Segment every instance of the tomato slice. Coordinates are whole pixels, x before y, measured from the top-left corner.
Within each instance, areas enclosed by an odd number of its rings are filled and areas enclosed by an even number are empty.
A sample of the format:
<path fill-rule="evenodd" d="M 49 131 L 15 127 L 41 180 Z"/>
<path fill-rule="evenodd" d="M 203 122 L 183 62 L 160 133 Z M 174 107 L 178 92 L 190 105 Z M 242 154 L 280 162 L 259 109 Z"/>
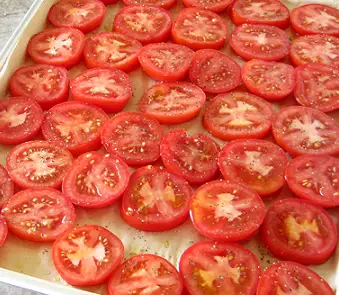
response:
<path fill-rule="evenodd" d="M 225 20 L 215 13 L 204 9 L 194 8 L 187 8 L 180 11 L 175 20 L 172 27 L 172 37 L 175 42 L 176 43 L 184 45 L 194 50 L 204 49 L 202 48 L 220 49 L 225 44 L 228 33 L 228 26 Z"/>
<path fill-rule="evenodd" d="M 40 130 L 41 125 L 43 120 L 43 112 L 39 105 L 36 101 L 31 98 L 27 97 L 15 97 L 0 101 L 0 143 L 10 145 L 22 143 L 35 137 Z"/>
<path fill-rule="evenodd" d="M 128 166 L 120 159 L 116 156 L 99 152 L 90 152 L 82 155 L 75 161 L 73 166 L 68 170 L 63 182 L 62 189 L 63 193 L 69 197 L 74 204 L 87 208 L 99 208 L 104 207 L 118 200 L 125 190 L 128 184 L 130 173 Z"/>
<path fill-rule="evenodd" d="M 9 199 L 2 209 L 2 213 L 6 220 L 10 230 L 21 239 L 37 242 L 48 242 L 53 241 L 65 232 L 74 226 L 76 216 L 74 208 L 70 200 L 60 192 L 54 189 L 45 187 L 33 188 L 21 191 L 10 197 Z"/>
<path fill-rule="evenodd" d="M 129 36 L 138 40 L 143 44 L 148 44 L 166 41 L 169 37 L 172 24 L 172 15 L 166 10 L 160 7 L 152 5 L 130 5 L 120 10 L 114 19 L 113 30 L 119 33 Z"/>
<path fill-rule="evenodd" d="M 118 0 L 98 0 L 104 3 L 105 5 L 109 5 L 114 4 L 118 2 Z"/>
<path fill-rule="evenodd" d="M 109 276 L 120 264 L 124 255 L 124 247 L 119 238 L 109 231 L 102 227 L 95 225 L 85 225 L 68 231 L 63 235 L 54 243 L 52 251 L 53 260 L 55 267 L 60 275 L 68 284 L 76 286 L 86 286 L 97 285 L 105 282 Z"/>
<path fill-rule="evenodd" d="M 307 64 L 296 68 L 295 72 L 296 86 L 294 90 L 294 95 L 297 101 L 303 106 L 315 108 L 323 112 L 329 112 L 339 108 L 339 69 L 328 65 L 316 64 Z"/>
<path fill-rule="evenodd" d="M 162 124 L 179 124 L 190 120 L 197 116 L 205 102 L 206 96 L 204 92 L 198 87 L 193 84 L 184 82 L 179 82 L 175 83 L 166 83 L 156 84 L 145 92 L 139 102 L 139 107 L 143 112 L 157 120 Z"/>
<path fill-rule="evenodd" d="M 8 232 L 8 228 L 7 224 L 5 220 L 2 216 L 1 214 L 0 216 L 0 248 L 3 245 L 7 237 Z"/>
<path fill-rule="evenodd" d="M 56 67 L 48 65 L 32 65 L 22 67 L 15 71 L 10 80 L 9 86 L 12 96 L 24 96 L 33 97 L 40 105 L 44 109 L 48 109 L 56 104 L 60 103 L 68 99 L 69 89 L 68 73 L 66 69 L 61 67 Z"/>
<path fill-rule="evenodd" d="M 129 185 L 123 196 L 121 214 L 126 223 L 140 230 L 152 232 L 164 231 L 175 228 L 187 220 L 189 213 L 189 205 L 193 191 L 189 184 L 182 178 L 170 173 L 165 169 L 161 167 L 154 167 L 149 165 L 135 170 L 130 179 Z"/>
<path fill-rule="evenodd" d="M 272 129 L 276 142 L 292 156 L 307 155 L 334 155 L 339 154 L 339 126 L 336 121 L 322 112 L 311 108 L 297 106 L 294 106 L 283 109 L 278 113 L 273 121 Z"/>
<path fill-rule="evenodd" d="M 79 155 L 85 152 L 95 150 L 100 148 L 100 130 L 103 125 L 108 119 L 108 117 L 104 111 L 98 107 L 81 102 L 76 102 L 72 101 L 59 104 L 50 109 L 45 115 L 45 119 L 42 125 L 42 132 L 45 139 L 49 142 L 58 144 L 68 149 L 75 155 Z"/>
<path fill-rule="evenodd" d="M 213 12 L 218 13 L 225 11 L 230 5 L 231 3 L 232 5 L 233 0 L 183 0 L 184 5 L 188 7 L 194 7 L 202 9 L 206 9 Z"/>
<path fill-rule="evenodd" d="M 273 100 L 279 100 L 284 98 L 290 94 L 293 90 L 295 86 L 294 67 L 290 65 L 284 63 L 280 63 L 272 61 L 255 60 L 251 60 L 244 65 L 242 69 L 242 79 L 245 85 L 252 93 L 257 95 L 269 101 Z"/>
<path fill-rule="evenodd" d="M 249 139 L 242 140 L 240 139 L 231 142 L 223 148 L 219 155 L 218 164 L 223 175 L 226 180 L 233 181 L 246 186 L 251 189 L 259 193 L 260 196 L 268 196 L 282 188 L 285 182 L 284 176 L 286 166 L 289 162 L 285 153 L 281 148 L 274 144 L 265 140 Z"/>
<path fill-rule="evenodd" d="M 1 165 L 0 166 L 0 210 L 8 199 L 13 195 L 14 191 L 14 186 L 13 182 L 10 177 L 6 169 Z"/>
<path fill-rule="evenodd" d="M 233 59 L 221 52 L 211 49 L 204 49 L 198 51 L 194 54 L 189 72 L 190 80 L 201 88 L 206 92 L 211 93 L 220 93 L 229 91 L 238 86 L 241 82 L 241 71 L 240 67 Z"/>
<path fill-rule="evenodd" d="M 84 33 L 90 32 L 97 28 L 101 23 L 106 13 L 106 9 L 105 5 L 101 2 L 96 0 L 61 0 L 54 4 L 49 11 L 48 16 L 49 21 L 56 27 L 75 28 L 80 30 Z"/>
<path fill-rule="evenodd" d="M 339 37 L 339 10 L 329 6 L 320 4 L 309 4 L 307 5 L 300 6 L 293 10 L 291 14 L 291 23 L 293 28 L 299 35 L 322 34 L 327 34 Z"/>
<path fill-rule="evenodd" d="M 205 295 L 209 294 L 222 295 L 255 294 L 256 288 L 258 283 L 260 272 L 260 267 L 259 262 L 253 253 L 244 247 L 240 245 L 229 243 L 223 243 L 211 241 L 203 241 L 197 243 L 186 250 L 182 255 L 180 261 L 180 272 L 183 277 L 185 286 L 189 295 Z"/>
<path fill-rule="evenodd" d="M 111 113 L 120 111 L 125 107 L 132 95 L 132 84 L 128 75 L 122 71 L 117 69 L 102 69 L 98 68 L 85 71 L 74 79 L 71 80 L 70 87 L 74 100 L 93 104 L 101 108 L 105 111 Z"/>
<path fill-rule="evenodd" d="M 219 146 L 214 140 L 207 136 L 200 133 L 190 136 L 187 135 L 185 129 L 180 129 L 169 132 L 165 135 L 161 143 L 160 151 L 162 160 L 166 168 L 172 173 L 181 176 L 191 183 L 197 184 L 201 184 L 213 178 L 216 174 L 218 170 L 217 162 L 217 158 L 219 151 Z"/>
<path fill-rule="evenodd" d="M 189 67 L 193 56 L 193 51 L 187 47 L 180 45 L 168 43 L 160 43 L 156 44 L 150 44 L 146 46 L 142 49 L 138 58 L 141 65 L 144 71 L 152 78 L 156 80 L 175 81 L 183 79 L 187 76 Z"/>
<path fill-rule="evenodd" d="M 231 93 L 219 94 L 210 102 L 205 111 L 203 121 L 204 127 L 214 136 L 224 140 L 231 140 L 243 138 L 264 138 L 271 129 L 274 113 L 272 107 L 269 103 L 257 96 L 244 92 L 229 92 Z"/>
<path fill-rule="evenodd" d="M 182 295 L 183 291 L 183 282 L 178 272 L 172 264 L 163 258 L 155 255 L 147 254 L 133 256 L 125 261 L 113 274 L 108 283 L 108 295 L 128 295 L 132 294 L 151 295 L 161 294 Z"/>
<path fill-rule="evenodd" d="M 238 27 L 231 33 L 230 45 L 235 52 L 237 54 L 246 60 L 257 59 L 268 61 L 276 61 L 281 59 L 289 53 L 290 45 L 288 35 L 282 30 L 277 27 L 259 24 L 248 24 L 246 23 Z"/>
<path fill-rule="evenodd" d="M 154 119 L 138 112 L 123 112 L 116 115 L 106 122 L 101 131 L 101 140 L 104 146 L 109 153 L 117 154 L 119 156 L 129 165 L 135 166 L 146 165 L 155 162 L 160 156 L 160 143 L 162 136 L 162 130 L 160 124 Z"/>
<path fill-rule="evenodd" d="M 85 36 L 81 31 L 71 28 L 54 28 L 45 30 L 33 36 L 30 40 L 28 44 L 27 50 L 33 61 L 39 64 L 47 64 L 57 66 L 62 66 L 68 68 L 72 67 L 81 60 L 85 43 Z"/>
<path fill-rule="evenodd" d="M 169 9 L 176 4 L 177 1 L 175 0 L 124 0 L 122 1 L 126 4 L 124 5 L 153 5 L 158 6 L 164 9 Z"/>
<path fill-rule="evenodd" d="M 232 6 L 230 12 L 231 19 L 234 24 L 238 26 L 246 23 L 257 24 L 272 25 L 278 27 L 282 29 L 286 29 L 289 25 L 289 20 L 290 14 L 288 8 L 278 0 L 236 0 Z"/>

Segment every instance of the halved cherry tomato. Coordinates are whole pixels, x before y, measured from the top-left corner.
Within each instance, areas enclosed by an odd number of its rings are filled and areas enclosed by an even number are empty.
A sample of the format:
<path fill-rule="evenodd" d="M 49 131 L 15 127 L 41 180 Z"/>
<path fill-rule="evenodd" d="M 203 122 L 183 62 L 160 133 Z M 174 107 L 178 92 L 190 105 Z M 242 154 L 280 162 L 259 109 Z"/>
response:
<path fill-rule="evenodd" d="M 216 174 L 218 170 L 217 162 L 217 158 L 219 151 L 219 146 L 214 140 L 204 134 L 198 133 L 189 137 L 184 129 L 180 129 L 169 132 L 165 135 L 161 143 L 160 151 L 162 160 L 166 168 L 172 173 L 181 176 L 191 183 L 197 184 L 201 184 L 212 179 Z"/>
<path fill-rule="evenodd" d="M 248 24 L 246 23 L 238 27 L 231 33 L 230 45 L 235 52 L 245 60 L 258 59 L 269 61 L 276 61 L 281 59 L 289 53 L 290 45 L 288 35 L 282 30 L 274 26 L 258 24 Z"/>
<path fill-rule="evenodd" d="M 116 115 L 106 122 L 101 131 L 101 142 L 109 153 L 117 154 L 119 156 L 129 165 L 145 165 L 155 162 L 160 156 L 160 143 L 162 136 L 162 130 L 160 124 L 154 119 L 142 113 L 136 112 L 123 112 Z"/>
<path fill-rule="evenodd" d="M 172 27 L 172 37 L 175 42 L 176 43 L 184 45 L 194 50 L 205 49 L 203 48 L 220 49 L 225 44 L 228 33 L 228 26 L 225 20 L 218 15 L 208 10 L 195 8 L 185 8 L 177 16 Z"/>
<path fill-rule="evenodd" d="M 48 65 L 33 65 L 22 67 L 15 71 L 10 80 L 9 86 L 12 96 L 24 96 L 33 97 L 40 105 L 44 109 L 48 109 L 56 104 L 60 103 L 67 100 L 69 92 L 69 86 L 68 73 L 66 69 L 61 67 L 56 67 Z"/>
<path fill-rule="evenodd" d="M 283 63 L 274 62 L 259 60 L 251 60 L 244 65 L 242 69 L 242 79 L 246 87 L 253 93 L 267 100 L 278 100 L 282 99 L 290 94 L 293 90 L 295 86 L 294 67 L 290 65 Z"/>
<path fill-rule="evenodd" d="M 294 95 L 297 101 L 303 106 L 315 108 L 323 112 L 329 112 L 339 108 L 339 69 L 333 66 L 318 64 L 307 64 L 296 68 L 295 73 L 296 85 L 294 91 Z"/>
<path fill-rule="evenodd" d="M 209 294 L 222 295 L 240 295 L 238 294 L 255 295 L 260 273 L 260 268 L 259 261 L 253 253 L 244 247 L 240 245 L 229 243 L 223 243 L 211 241 L 202 241 L 187 249 L 182 255 L 180 261 L 180 272 L 183 277 L 185 286 L 189 295 L 205 295 Z"/>
<path fill-rule="evenodd" d="M 278 0 L 240 0 L 236 0 L 232 6 L 230 12 L 232 22 L 238 26 L 245 23 L 258 24 L 272 25 L 278 27 L 282 29 L 286 29 L 289 25 L 289 20 L 290 14 L 288 8 Z"/>
<path fill-rule="evenodd" d="M 113 203 L 121 196 L 127 187 L 130 175 L 129 167 L 120 159 L 116 156 L 99 152 L 90 152 L 80 156 L 74 163 L 74 165 L 68 170 L 63 182 L 62 189 L 63 193 L 68 196 L 73 203 L 79 206 L 90 208 L 101 208 Z"/>
<path fill-rule="evenodd" d="M 309 4 L 307 5 L 299 6 L 292 11 L 291 16 L 291 23 L 293 28 L 299 35 L 322 34 L 327 34 L 339 37 L 339 10 L 329 6 L 320 4 Z"/>
<path fill-rule="evenodd" d="M 102 2 L 95 0 L 61 0 L 53 5 L 49 11 L 48 16 L 49 21 L 56 27 L 75 28 L 80 30 L 84 33 L 90 32 L 97 28 L 101 23 L 105 15 L 106 11 L 106 7 Z"/>
<path fill-rule="evenodd" d="M 36 242 L 48 242 L 53 241 L 65 232 L 74 226 L 76 216 L 74 208 L 70 200 L 60 192 L 51 188 L 41 187 L 43 188 L 33 188 L 24 190 L 17 193 L 11 197 L 9 199 L 2 209 L 2 213 L 6 220 L 9 228 L 14 234 L 23 239 Z"/>
<path fill-rule="evenodd" d="M 98 68 L 94 69 L 88 70 L 78 76 L 70 82 L 70 87 L 74 100 L 90 103 L 102 108 L 105 111 L 109 113 L 118 112 L 122 110 L 126 105 L 131 97 L 132 93 L 132 84 L 128 75 L 122 71 L 117 69 L 103 69 Z"/>
<path fill-rule="evenodd" d="M 223 148 L 219 155 L 218 164 L 223 175 L 226 180 L 233 181 L 244 185 L 253 190 L 258 192 L 262 196 L 267 196 L 279 190 L 284 185 L 285 181 L 284 177 L 286 165 L 288 164 L 288 160 L 286 154 L 281 148 L 274 144 L 265 140 L 249 139 L 242 140 L 240 139 L 231 142 Z"/>
<path fill-rule="evenodd" d="M 277 113 L 273 121 L 272 129 L 274 137 L 277 143 L 293 157 L 301 155 L 335 155 L 339 154 L 339 124 L 333 119 L 322 112 L 311 108 L 297 106 L 293 106 L 284 109 Z"/>
<path fill-rule="evenodd" d="M 116 32 L 129 36 L 138 40 L 143 44 L 148 44 L 166 41 L 169 37 L 172 24 L 172 16 L 168 11 L 160 7 L 152 5 L 130 5 L 125 7 L 119 11 L 114 20 L 113 29 Z"/>
<path fill-rule="evenodd" d="M 14 191 L 14 185 L 6 169 L 1 165 L 0 166 L 0 209 L 1 209 L 6 201 L 13 195 Z"/>
<path fill-rule="evenodd" d="M 149 165 L 135 170 L 130 179 L 129 185 L 123 196 L 121 214 L 126 223 L 138 229 L 152 232 L 165 231 L 177 227 L 187 220 L 189 213 L 189 205 L 193 191 L 188 182 L 182 178 L 170 173 L 165 169 L 161 167 L 154 167 Z"/>
<path fill-rule="evenodd" d="M 0 248 L 3 245 L 6 239 L 8 232 L 8 228 L 7 224 L 5 220 L 2 216 L 1 214 L 0 216 Z"/>
<path fill-rule="evenodd" d="M 231 93 L 220 94 L 215 97 L 208 105 L 205 111 L 203 121 L 204 127 L 214 136 L 224 140 L 231 140 L 243 138 L 264 138 L 270 130 L 274 115 L 272 107 L 269 103 L 257 96 L 244 92 L 229 92 Z"/>
<path fill-rule="evenodd" d="M 184 82 L 179 82 L 175 83 L 166 83 L 156 84 L 145 92 L 139 102 L 139 107 L 143 112 L 157 120 L 162 124 L 179 124 L 190 120 L 197 116 L 205 102 L 206 96 L 204 92 L 198 87 L 193 84 Z"/>
<path fill-rule="evenodd" d="M 233 59 L 221 52 L 211 49 L 204 49 L 196 52 L 193 57 L 191 66 L 189 70 L 189 74 L 190 80 L 201 88 L 206 92 L 211 93 L 220 93 L 230 91 L 239 85 L 241 81 L 241 71 L 240 67 Z"/>
<path fill-rule="evenodd" d="M 53 245 L 52 254 L 54 264 L 56 269 L 62 278 L 69 284 L 76 286 L 89 286 L 104 283 L 112 272 L 120 265 L 124 255 L 124 247 L 119 238 L 105 228 L 95 225 L 85 225 L 68 231 L 57 240 Z"/>
<path fill-rule="evenodd" d="M 0 100 L 0 143 L 5 144 L 11 144 L 9 145 L 18 144 L 30 140 L 35 137 L 40 130 L 41 125 L 43 121 L 43 112 L 39 105 L 36 101 L 31 98 L 27 97 L 14 97 L 4 100 Z"/>
<path fill-rule="evenodd" d="M 72 67 L 82 59 L 83 51 L 85 44 L 85 36 L 81 31 L 71 28 L 54 28 L 45 30 L 33 36 L 30 40 L 28 44 L 27 50 L 34 62 L 41 64 L 47 64 L 57 66 L 62 66 L 68 68 Z"/>
<path fill-rule="evenodd" d="M 127 5 L 153 5 L 158 6 L 164 9 L 168 9 L 175 5 L 176 1 L 177 0 L 123 0 L 123 2 Z"/>
<path fill-rule="evenodd" d="M 87 68 L 113 68 L 128 72 L 134 70 L 138 65 L 138 56 L 143 45 L 137 40 L 122 34 L 110 32 L 102 32 L 87 38 L 84 51 L 84 60 Z"/>
<path fill-rule="evenodd" d="M 233 1 L 234 0 L 183 0 L 184 5 L 188 7 L 195 7 L 197 8 L 206 9 L 213 12 L 218 13 L 225 11 L 230 5 Z"/>
<path fill-rule="evenodd" d="M 290 52 L 290 56 L 294 64 L 298 66 L 309 63 L 318 63 L 331 65 L 335 66 L 339 66 L 339 38 L 332 36 L 320 34 L 316 35 L 310 35 L 302 36 L 294 40 L 292 44 Z"/>
<path fill-rule="evenodd" d="M 42 125 L 42 132 L 45 139 L 49 142 L 58 144 L 70 150 L 75 155 L 79 155 L 85 152 L 95 150 L 100 148 L 100 130 L 103 125 L 108 119 L 108 117 L 104 111 L 98 107 L 81 102 L 76 102 L 72 101 L 59 104 L 50 109 L 45 115 L 45 119 Z"/>
<path fill-rule="evenodd" d="M 156 80 L 175 81 L 183 79 L 187 76 L 189 67 L 193 56 L 193 51 L 185 46 L 175 44 L 167 43 L 160 43 L 156 44 L 150 44 L 146 46 L 142 49 L 138 58 L 141 66 L 146 73 L 152 78 Z"/>

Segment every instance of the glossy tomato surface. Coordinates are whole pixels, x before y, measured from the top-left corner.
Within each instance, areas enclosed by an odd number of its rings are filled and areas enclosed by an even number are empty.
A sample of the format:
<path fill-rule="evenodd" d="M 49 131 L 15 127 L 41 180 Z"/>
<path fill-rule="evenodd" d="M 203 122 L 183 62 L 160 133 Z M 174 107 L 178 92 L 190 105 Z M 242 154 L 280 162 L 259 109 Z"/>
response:
<path fill-rule="evenodd" d="M 13 195 L 14 191 L 14 186 L 13 182 L 10 177 L 6 169 L 1 165 L 0 166 L 0 210 L 2 207 L 9 198 L 10 197 Z"/>
<path fill-rule="evenodd" d="M 3 245 L 6 239 L 8 232 L 8 228 L 7 224 L 5 220 L 2 216 L 1 214 L 0 216 L 0 248 Z"/>
<path fill-rule="evenodd" d="M 153 5 L 158 6 L 164 9 L 168 9 L 175 5 L 177 1 L 175 0 L 123 0 L 123 2 L 127 5 Z"/>
<path fill-rule="evenodd" d="M 228 7 L 232 4 L 233 0 L 183 0 L 184 5 L 188 7 L 194 7 L 202 9 L 206 9 L 213 12 L 218 13 L 225 11 Z"/>

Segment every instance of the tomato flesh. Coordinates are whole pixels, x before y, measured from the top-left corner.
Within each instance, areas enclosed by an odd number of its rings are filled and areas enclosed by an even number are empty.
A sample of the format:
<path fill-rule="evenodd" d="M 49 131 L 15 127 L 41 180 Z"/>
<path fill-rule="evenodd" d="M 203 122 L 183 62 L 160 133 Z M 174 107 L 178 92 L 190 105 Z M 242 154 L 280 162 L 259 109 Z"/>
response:
<path fill-rule="evenodd" d="M 7 237 L 8 232 L 8 228 L 7 224 L 5 220 L 2 216 L 1 214 L 0 216 L 0 248 L 3 245 Z"/>
<path fill-rule="evenodd" d="M 188 7 L 194 7 L 202 9 L 204 9 L 217 13 L 223 12 L 224 11 L 232 4 L 233 0 L 183 0 L 183 3 Z"/>
<path fill-rule="evenodd" d="M 175 5 L 176 4 L 176 0 L 123 0 L 123 2 L 127 5 L 153 5 L 158 6 L 164 9 L 168 9 Z"/>
<path fill-rule="evenodd" d="M 0 210 L 7 201 L 13 194 L 14 192 L 14 186 L 13 182 L 10 177 L 6 169 L 1 165 L 0 166 Z"/>

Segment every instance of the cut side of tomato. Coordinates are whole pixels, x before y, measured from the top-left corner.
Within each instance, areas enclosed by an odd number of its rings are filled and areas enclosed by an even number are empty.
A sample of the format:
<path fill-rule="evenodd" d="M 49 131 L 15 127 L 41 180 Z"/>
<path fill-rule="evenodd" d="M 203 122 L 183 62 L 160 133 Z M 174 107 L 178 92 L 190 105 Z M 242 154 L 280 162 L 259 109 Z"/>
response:
<path fill-rule="evenodd" d="M 2 216 L 1 214 L 0 216 L 0 248 L 3 245 L 7 237 L 8 232 L 8 228 L 7 224 L 5 220 Z"/>
<path fill-rule="evenodd" d="M 185 286 L 189 295 L 205 295 L 209 294 L 222 295 L 235 295 L 242 294 L 255 295 L 260 273 L 260 267 L 259 262 L 254 254 L 243 246 L 230 243 L 223 243 L 211 241 L 203 241 L 197 243 L 186 250 L 182 255 L 180 261 L 180 272 L 183 277 Z"/>
<path fill-rule="evenodd" d="M 183 295 L 183 281 L 175 267 L 170 262 L 159 256 L 148 254 L 143 254 L 134 256 L 125 261 L 120 267 L 115 270 L 108 283 L 108 295 L 128 295 L 132 294 L 149 295 L 154 295 L 158 294 L 165 295 Z"/>
<path fill-rule="evenodd" d="M 6 169 L 1 165 L 0 166 L 0 210 L 8 199 L 13 195 L 14 191 L 14 186 L 13 182 L 10 177 Z"/>
<path fill-rule="evenodd" d="M 157 120 L 162 124 L 179 124 L 190 120 L 197 116 L 205 102 L 206 96 L 204 92 L 198 87 L 193 84 L 185 82 L 179 82 L 175 83 L 166 83 L 156 84 L 146 91 L 139 102 L 139 107 L 143 112 Z"/>
<path fill-rule="evenodd" d="M 15 97 L 0 101 L 0 143 L 10 145 L 18 144 L 32 139 L 36 136 L 39 131 L 43 121 L 43 112 L 39 105 L 36 101 L 31 98 L 27 97 Z"/>
<path fill-rule="evenodd" d="M 224 11 L 232 4 L 233 0 L 183 0 L 184 5 L 188 7 L 194 7 L 202 9 L 204 9 L 217 13 L 223 12 Z"/>
<path fill-rule="evenodd" d="M 2 213 L 6 220 L 10 230 L 21 239 L 37 242 L 48 242 L 53 241 L 65 232 L 74 226 L 76 216 L 74 208 L 70 200 L 60 192 L 51 188 L 41 187 L 43 188 L 34 188 L 21 191 L 12 196 L 4 206 L 2 210 Z"/>
<path fill-rule="evenodd" d="M 234 181 L 245 186 L 259 193 L 260 196 L 268 196 L 282 188 L 285 182 L 285 169 L 288 162 L 287 156 L 281 148 L 274 144 L 265 140 L 249 139 L 242 140 L 241 139 L 230 142 L 223 148 L 219 155 L 218 163 L 221 171 L 225 179 L 230 181 Z"/>
<path fill-rule="evenodd" d="M 176 0 L 124 0 L 122 1 L 126 4 L 124 5 L 153 5 L 158 6 L 164 9 L 168 9 L 175 5 L 176 4 Z"/>
<path fill-rule="evenodd" d="M 172 27 L 172 38 L 175 43 L 184 45 L 194 50 L 205 49 L 203 48 L 219 49 L 225 45 L 228 33 L 228 26 L 225 20 L 215 13 L 204 9 L 194 8 L 187 8 L 180 11 L 175 20 Z"/>
<path fill-rule="evenodd" d="M 102 227 L 95 225 L 85 225 L 68 231 L 57 240 L 53 245 L 52 254 L 54 265 L 60 275 L 68 284 L 76 286 L 86 286 L 97 285 L 105 282 L 110 275 L 120 264 L 124 255 L 124 247 L 119 238 L 109 231 Z"/>
<path fill-rule="evenodd" d="M 294 199 L 286 199 L 278 201 L 271 206 L 268 211 L 262 227 L 262 239 L 270 252 L 279 259 L 294 261 L 305 265 L 316 264 L 322 264 L 331 256 L 337 245 L 337 229 L 330 215 L 323 209 L 306 200 L 302 200 Z"/>
<path fill-rule="evenodd" d="M 203 121 L 204 127 L 214 136 L 223 140 L 231 140 L 243 138 L 264 138 L 270 130 L 274 115 L 272 107 L 269 103 L 257 96 L 244 92 L 229 92 L 231 93 L 220 94 L 215 97 L 208 105 L 205 111 Z"/>
<path fill-rule="evenodd" d="M 273 121 L 272 129 L 274 137 L 277 143 L 293 157 L 303 155 L 334 155 L 339 154 L 339 126 L 337 122 L 329 116 L 320 111 L 310 108 L 297 106 L 293 106 L 284 109 L 277 113 Z"/>

